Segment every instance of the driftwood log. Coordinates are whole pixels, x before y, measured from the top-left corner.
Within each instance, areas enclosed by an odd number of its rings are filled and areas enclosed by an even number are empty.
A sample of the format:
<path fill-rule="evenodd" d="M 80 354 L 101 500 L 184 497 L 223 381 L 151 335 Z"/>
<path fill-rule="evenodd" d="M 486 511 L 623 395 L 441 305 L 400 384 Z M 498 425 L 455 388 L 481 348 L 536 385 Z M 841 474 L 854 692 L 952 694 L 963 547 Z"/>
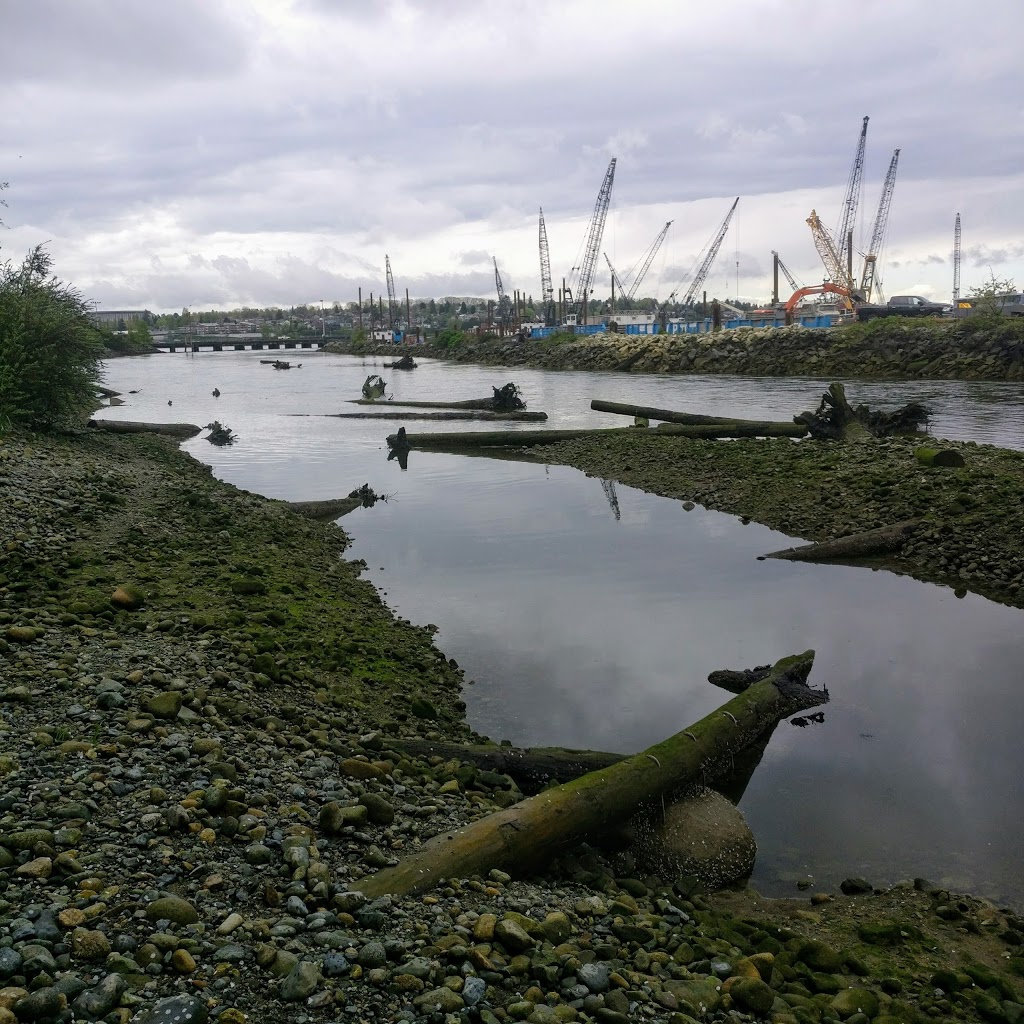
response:
<path fill-rule="evenodd" d="M 484 874 L 495 868 L 521 874 L 544 865 L 573 842 L 607 829 L 609 821 L 628 818 L 642 807 L 660 799 L 671 800 L 672 796 L 696 784 L 713 765 L 729 760 L 787 715 L 827 702 L 827 692 L 811 690 L 806 681 L 813 664 L 813 650 L 776 662 L 770 674 L 689 728 L 636 755 L 539 794 L 461 828 L 436 836 L 395 866 L 355 881 L 352 886 L 372 899 L 385 894 L 405 895 L 432 888 L 445 878 Z"/>
<path fill-rule="evenodd" d="M 816 411 L 801 413 L 794 417 L 794 423 L 805 425 L 813 438 L 851 441 L 866 438 L 870 436 L 887 436 L 917 432 L 928 421 L 929 411 L 922 403 L 912 402 L 893 412 L 885 412 L 869 409 L 864 403 L 853 408 L 846 399 L 844 385 L 835 381 L 824 395 Z"/>
<path fill-rule="evenodd" d="M 921 525 L 922 519 L 912 519 L 867 531 L 829 540 L 776 551 L 759 557 L 811 562 L 827 562 L 851 560 L 892 553 L 901 549 L 905 542 Z"/>
<path fill-rule="evenodd" d="M 197 425 L 182 423 L 151 423 L 131 421 L 117 421 L 90 419 L 86 425 L 90 428 L 99 429 L 116 433 L 156 433 L 184 439 L 192 437 L 200 433 L 203 428 Z"/>
<path fill-rule="evenodd" d="M 701 439 L 783 436 L 800 437 L 807 431 L 796 424 L 751 423 L 745 424 L 716 423 L 692 425 L 665 424 L 652 431 L 643 431 L 633 427 L 587 429 L 583 428 L 539 431 L 490 431 L 442 432 L 406 435 L 407 447 L 446 449 L 490 447 L 531 447 L 590 437 L 602 437 L 619 435 L 642 436 L 668 436 Z M 395 434 L 387 438 L 388 446 L 394 446 Z"/>
<path fill-rule="evenodd" d="M 643 406 L 598 400 L 591 400 L 591 410 L 633 417 L 639 417 L 651 420 L 688 425 L 749 425 L 763 427 L 769 426 L 775 428 L 784 427 L 783 436 L 803 436 L 792 430 L 793 424 L 787 423 L 769 423 L 724 416 L 714 416 L 674 411 Z"/>
<path fill-rule="evenodd" d="M 329 418 L 349 418 L 374 419 L 392 421 L 414 420 L 427 421 L 448 421 L 537 422 L 547 421 L 547 414 L 542 411 L 521 411 L 499 412 L 483 410 L 450 410 L 429 412 L 364 412 L 329 414 L 288 414 L 294 416 L 314 416 L 318 415 Z M 393 403 L 377 403 L 371 403 L 379 408 L 390 407 Z"/>

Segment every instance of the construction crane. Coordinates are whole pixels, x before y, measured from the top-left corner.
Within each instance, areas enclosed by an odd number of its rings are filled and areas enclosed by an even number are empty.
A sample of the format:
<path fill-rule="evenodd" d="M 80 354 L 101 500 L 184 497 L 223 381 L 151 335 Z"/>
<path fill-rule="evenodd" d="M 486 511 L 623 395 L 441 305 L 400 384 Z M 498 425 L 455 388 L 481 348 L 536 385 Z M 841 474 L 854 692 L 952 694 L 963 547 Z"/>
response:
<path fill-rule="evenodd" d="M 855 287 L 850 277 L 848 268 L 841 259 L 835 243 L 827 229 L 822 223 L 814 209 L 806 222 L 810 226 L 816 247 L 830 279 L 852 295 Z"/>
<path fill-rule="evenodd" d="M 704 257 L 694 275 L 682 301 L 684 307 L 690 305 L 706 279 L 723 241 L 734 213 L 739 201 L 737 196 L 726 216 L 706 250 Z M 668 302 L 674 302 L 678 288 L 669 297 Z"/>
<path fill-rule="evenodd" d="M 958 212 L 955 219 L 953 262 L 953 270 L 954 274 L 953 283 L 953 300 L 952 304 L 955 316 L 958 308 L 960 292 L 961 243 L 961 222 L 960 213 Z"/>
<path fill-rule="evenodd" d="M 636 273 L 626 295 L 626 301 L 631 304 L 637 293 L 639 286 L 644 279 L 652 264 L 656 255 L 665 239 L 673 221 L 668 221 L 661 230 L 641 260 L 640 268 Z"/>
<path fill-rule="evenodd" d="M 388 296 L 389 324 L 389 328 L 394 330 L 395 324 L 395 311 L 397 305 L 394 282 L 389 257 L 386 253 L 386 280 Z"/>
<path fill-rule="evenodd" d="M 875 218 L 868 250 L 865 255 L 860 288 L 864 302 L 871 302 L 876 276 L 876 264 L 883 241 L 893 194 L 900 151 L 897 147 L 893 153 L 883 185 L 880 199 Z M 881 298 L 879 285 L 879 299 Z"/>
<path fill-rule="evenodd" d="M 589 227 L 582 263 L 570 289 L 568 299 L 573 302 L 573 310 L 579 323 L 581 318 L 586 321 L 587 304 L 610 202 L 617 159 L 612 157 L 600 188 Z"/>
<path fill-rule="evenodd" d="M 549 247 L 543 211 L 540 207 L 539 220 L 539 245 L 542 299 L 545 312 L 545 323 L 551 323 L 554 319 L 554 294 L 550 263 Z"/>
<path fill-rule="evenodd" d="M 849 245 L 850 232 L 856 226 L 856 217 L 860 196 L 866 145 L 866 138 L 869 116 L 864 116 L 857 148 L 848 183 L 839 226 L 835 237 L 835 241 L 840 262 L 847 266 L 851 252 Z"/>
<path fill-rule="evenodd" d="M 614 292 L 617 287 L 620 297 L 625 298 L 627 290 L 606 253 L 602 253 L 610 270 L 612 283 L 612 293 L 611 312 L 614 313 Z"/>
<path fill-rule="evenodd" d="M 502 327 L 512 328 L 514 319 L 512 303 L 505 292 L 496 257 L 492 257 L 494 264 L 495 281 L 498 298 L 498 304 L 496 312 L 497 321 Z"/>
<path fill-rule="evenodd" d="M 791 288 L 794 291 L 798 290 L 801 286 L 786 265 L 777 251 L 773 250 L 771 252 L 779 268 L 785 277 Z"/>

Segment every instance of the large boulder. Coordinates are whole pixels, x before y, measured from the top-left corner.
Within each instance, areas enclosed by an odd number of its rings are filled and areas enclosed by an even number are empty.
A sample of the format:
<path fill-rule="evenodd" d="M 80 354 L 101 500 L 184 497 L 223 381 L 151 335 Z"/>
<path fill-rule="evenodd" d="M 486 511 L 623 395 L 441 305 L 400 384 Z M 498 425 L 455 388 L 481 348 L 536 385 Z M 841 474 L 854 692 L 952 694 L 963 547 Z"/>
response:
<path fill-rule="evenodd" d="M 756 855 L 756 841 L 742 814 L 727 798 L 711 790 L 704 790 L 689 798 L 669 805 L 661 821 L 659 816 L 638 826 L 634 853 L 638 862 L 649 870 L 659 873 L 695 876 L 707 889 L 718 889 L 747 877 L 753 868 Z"/>

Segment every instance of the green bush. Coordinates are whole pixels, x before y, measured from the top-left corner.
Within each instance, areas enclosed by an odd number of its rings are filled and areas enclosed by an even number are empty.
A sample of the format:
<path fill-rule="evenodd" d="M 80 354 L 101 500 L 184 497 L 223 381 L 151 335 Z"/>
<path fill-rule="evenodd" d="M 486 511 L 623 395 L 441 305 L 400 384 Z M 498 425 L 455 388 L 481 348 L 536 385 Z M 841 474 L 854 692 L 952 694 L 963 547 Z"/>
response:
<path fill-rule="evenodd" d="M 52 259 L 40 245 L 31 250 L 20 266 L 8 262 L 0 266 L 0 430 L 16 422 L 29 427 L 47 429 L 79 420 L 94 408 L 104 346 L 89 318 L 89 307 L 78 291 L 52 276 Z"/>

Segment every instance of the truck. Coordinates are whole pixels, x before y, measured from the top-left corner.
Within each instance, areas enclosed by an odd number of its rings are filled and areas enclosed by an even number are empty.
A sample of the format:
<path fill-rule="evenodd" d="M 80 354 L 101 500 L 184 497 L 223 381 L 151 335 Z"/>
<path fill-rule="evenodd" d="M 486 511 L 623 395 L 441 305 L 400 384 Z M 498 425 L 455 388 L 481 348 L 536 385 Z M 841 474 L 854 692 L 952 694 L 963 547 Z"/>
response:
<path fill-rule="evenodd" d="M 861 321 L 890 316 L 936 316 L 949 315 L 953 309 L 950 304 L 933 302 L 920 296 L 910 295 L 892 296 L 885 305 L 863 304 L 857 308 L 857 318 Z"/>

